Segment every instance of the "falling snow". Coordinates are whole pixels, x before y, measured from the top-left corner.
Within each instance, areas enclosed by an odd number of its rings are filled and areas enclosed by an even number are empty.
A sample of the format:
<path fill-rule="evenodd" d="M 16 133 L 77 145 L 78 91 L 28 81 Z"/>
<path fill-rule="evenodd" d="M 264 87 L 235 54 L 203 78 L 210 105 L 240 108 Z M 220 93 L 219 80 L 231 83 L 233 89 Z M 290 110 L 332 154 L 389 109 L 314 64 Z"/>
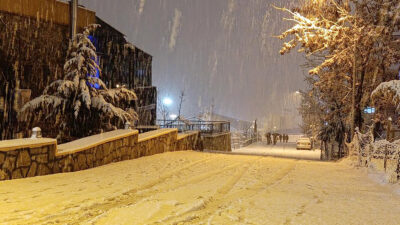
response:
<path fill-rule="evenodd" d="M 280 57 L 279 52 L 281 42 L 274 38 L 291 25 L 281 20 L 285 15 L 272 7 L 274 5 L 281 7 L 293 7 L 299 2 L 294 0 L 284 1 L 272 0 L 274 1 L 254 0 L 243 1 L 237 0 L 207 0 L 195 1 L 173 0 L 158 0 L 146 1 L 145 6 L 139 16 L 138 6 L 141 1 L 136 0 L 136 7 L 126 1 L 120 1 L 118 7 L 111 1 L 80 0 L 87 8 L 95 10 L 98 16 L 104 19 L 127 35 L 129 41 L 153 55 L 153 82 L 164 94 L 169 96 L 177 102 L 181 90 L 186 90 L 187 99 L 193 99 L 184 108 L 184 113 L 189 118 L 196 116 L 211 106 L 214 99 L 216 113 L 250 121 L 257 118 L 265 123 L 284 114 L 288 128 L 295 126 L 300 123 L 296 105 L 300 99 L 292 96 L 294 92 L 304 87 L 303 74 L 307 72 L 300 67 L 304 62 L 303 57 L 296 54 Z M 173 104 L 172 109 L 176 110 L 177 106 Z M 254 110 L 245 110 L 249 108 Z"/>

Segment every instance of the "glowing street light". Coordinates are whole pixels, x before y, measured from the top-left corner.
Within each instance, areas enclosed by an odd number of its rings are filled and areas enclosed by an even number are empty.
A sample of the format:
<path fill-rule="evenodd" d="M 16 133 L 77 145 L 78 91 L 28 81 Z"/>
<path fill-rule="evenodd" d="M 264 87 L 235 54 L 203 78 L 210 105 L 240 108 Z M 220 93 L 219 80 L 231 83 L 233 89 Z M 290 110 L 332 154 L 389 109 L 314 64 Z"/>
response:
<path fill-rule="evenodd" d="M 166 106 L 168 106 L 172 105 L 173 102 L 171 98 L 167 97 L 166 96 L 163 100 L 163 104 Z"/>

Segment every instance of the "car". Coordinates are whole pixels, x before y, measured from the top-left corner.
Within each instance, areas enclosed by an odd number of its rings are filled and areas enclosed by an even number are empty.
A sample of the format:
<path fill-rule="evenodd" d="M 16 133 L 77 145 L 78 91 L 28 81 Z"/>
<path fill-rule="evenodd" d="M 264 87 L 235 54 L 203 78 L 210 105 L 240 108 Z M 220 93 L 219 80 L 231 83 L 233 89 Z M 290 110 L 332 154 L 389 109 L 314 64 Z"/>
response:
<path fill-rule="evenodd" d="M 300 149 L 308 150 L 312 150 L 312 142 L 310 138 L 299 138 L 296 143 L 297 144 L 296 147 L 297 150 L 302 150 Z"/>

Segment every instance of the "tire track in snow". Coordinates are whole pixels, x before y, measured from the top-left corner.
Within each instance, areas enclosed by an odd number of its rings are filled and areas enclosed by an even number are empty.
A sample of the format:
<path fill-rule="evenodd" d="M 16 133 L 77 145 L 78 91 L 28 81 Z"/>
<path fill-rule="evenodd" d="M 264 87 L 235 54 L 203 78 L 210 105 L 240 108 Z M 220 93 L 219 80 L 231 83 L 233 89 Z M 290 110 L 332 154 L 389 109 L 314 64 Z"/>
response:
<path fill-rule="evenodd" d="M 51 215 L 46 215 L 36 221 L 28 224 L 68 223 L 68 221 L 87 221 L 100 215 L 114 207 L 118 207 L 118 205 L 131 204 L 141 199 L 139 198 L 131 199 L 136 193 L 145 191 L 161 183 L 177 174 L 181 173 L 185 171 L 202 163 L 206 163 L 211 161 L 217 160 L 222 157 L 211 157 L 192 162 L 188 164 L 161 175 L 159 178 L 155 179 L 150 182 L 138 187 L 125 192 L 121 195 L 105 199 L 102 203 L 96 203 L 83 207 L 73 207 L 66 209 L 60 213 L 55 213 Z"/>
<path fill-rule="evenodd" d="M 175 213 L 175 216 L 171 216 L 171 217 L 164 220 L 157 222 L 163 224 L 170 224 L 193 223 L 200 223 L 208 218 L 217 211 L 219 211 L 228 205 L 232 202 L 237 201 L 238 196 L 244 197 L 249 194 L 248 189 L 239 191 L 229 194 L 232 189 L 244 175 L 248 171 L 250 167 L 254 166 L 257 163 L 247 163 L 247 165 L 241 168 L 241 170 L 236 172 L 236 175 L 229 180 L 226 184 L 216 191 L 216 194 L 203 201 L 201 206 L 194 207 L 193 210 L 184 211 L 184 212 Z M 272 184 L 284 177 L 295 167 L 292 165 L 279 171 L 278 174 L 279 178 L 275 179 L 270 183 Z M 261 184 L 256 184 L 253 188 L 261 187 Z M 258 159 L 259 160 L 265 159 L 263 157 Z"/>
<path fill-rule="evenodd" d="M 135 196 L 134 198 L 140 198 L 127 206 L 132 207 L 136 204 L 141 200 L 145 200 L 150 197 L 157 194 L 162 194 L 167 193 L 186 186 L 200 183 L 205 180 L 213 179 L 217 176 L 221 175 L 224 176 L 223 173 L 231 170 L 236 170 L 236 172 L 241 171 L 244 169 L 243 173 L 248 168 L 248 164 L 256 160 L 262 158 L 256 158 L 256 159 L 247 160 L 251 162 L 241 162 L 226 166 L 220 169 L 213 170 L 212 172 L 204 173 L 190 178 L 182 182 L 178 181 L 173 181 L 172 184 L 173 185 L 169 184 L 166 189 L 163 187 L 158 190 L 151 190 L 147 193 L 143 194 L 139 196 Z M 240 179 L 241 175 L 238 177 L 233 175 L 233 180 L 231 179 L 222 187 L 217 190 L 218 194 L 223 195 L 228 192 L 239 179 Z M 149 218 L 143 223 L 149 224 L 155 221 L 159 217 L 160 216 L 156 214 Z M 166 216 L 166 218 L 160 219 L 163 221 L 170 218 L 172 216 Z M 203 204 L 198 205 L 200 206 L 195 206 L 192 208 L 201 208 Z M 94 224 L 98 219 L 102 218 L 96 218 L 93 222 Z M 122 206 L 126 206 L 126 203 L 120 205 Z M 107 212 L 103 215 L 107 217 Z"/>
<path fill-rule="evenodd" d="M 307 208 L 314 205 L 322 204 L 324 201 L 323 197 L 320 196 L 326 196 L 326 192 L 321 187 L 316 189 L 314 189 L 312 185 L 306 184 L 307 187 L 311 190 L 313 194 L 312 199 L 302 204 L 298 207 L 297 207 L 296 211 L 293 215 L 286 218 L 285 225 L 295 224 L 297 224 L 292 221 L 299 217 L 303 216 L 307 211 Z"/>
<path fill-rule="evenodd" d="M 294 219 L 295 219 L 302 216 L 307 212 L 307 208 L 311 206 L 312 205 L 319 204 L 323 203 L 323 201 L 321 197 L 317 195 L 314 195 L 312 200 L 308 201 L 307 203 L 303 204 L 299 207 L 296 209 L 296 213 L 293 216 L 286 218 L 286 220 L 284 224 L 287 225 L 294 224 L 298 224 L 296 223 L 292 223 Z"/>
<path fill-rule="evenodd" d="M 260 181 L 244 190 L 238 192 L 232 193 L 232 195 L 227 198 L 223 203 L 224 207 L 220 207 L 220 209 L 208 218 L 210 224 L 214 215 L 217 214 L 221 215 L 225 210 L 226 212 L 230 205 L 240 205 L 240 202 L 244 199 L 248 199 L 254 197 L 263 193 L 269 191 L 269 188 L 274 187 L 287 177 L 291 172 L 295 171 L 297 165 L 296 162 L 292 162 L 287 166 L 279 170 L 271 176 L 268 176 L 267 179 Z M 250 221 L 241 221 L 242 218 L 235 216 L 236 222 L 243 222 L 247 224 L 258 224 Z M 239 207 L 238 212 L 244 211 L 244 207 Z M 258 170 L 261 171 L 263 170 Z"/>
<path fill-rule="evenodd" d="M 191 207 L 182 212 L 176 213 L 175 217 L 176 216 L 182 218 L 176 221 L 174 217 L 165 219 L 157 223 L 166 224 L 177 224 L 181 223 L 190 222 L 190 223 L 199 218 L 198 214 L 202 211 L 205 210 L 209 211 L 211 208 L 215 210 L 215 206 L 219 205 L 219 201 L 224 198 L 224 197 L 234 186 L 240 179 L 248 169 L 248 166 L 244 166 L 237 171 L 234 176 L 225 183 L 222 187 L 218 189 L 214 195 L 210 197 L 205 200 L 200 201 L 200 204 L 197 204 L 193 207 Z"/>
<path fill-rule="evenodd" d="M 219 198 L 214 198 L 213 201 L 207 204 L 199 210 L 191 212 L 187 215 L 179 215 L 175 221 L 171 220 L 167 221 L 165 224 L 195 223 L 200 223 L 208 220 L 211 222 L 213 215 L 220 214 L 224 211 L 230 206 L 243 199 L 247 199 L 259 194 L 268 190 L 267 188 L 275 185 L 288 176 L 289 173 L 295 170 L 296 164 L 294 161 L 284 168 L 279 170 L 271 176 L 268 177 L 268 179 L 260 181 L 246 189 L 237 191 L 228 195 L 222 196 Z M 249 221 L 245 222 L 241 218 L 237 217 L 238 221 L 234 221 L 236 222 L 253 224 Z"/>

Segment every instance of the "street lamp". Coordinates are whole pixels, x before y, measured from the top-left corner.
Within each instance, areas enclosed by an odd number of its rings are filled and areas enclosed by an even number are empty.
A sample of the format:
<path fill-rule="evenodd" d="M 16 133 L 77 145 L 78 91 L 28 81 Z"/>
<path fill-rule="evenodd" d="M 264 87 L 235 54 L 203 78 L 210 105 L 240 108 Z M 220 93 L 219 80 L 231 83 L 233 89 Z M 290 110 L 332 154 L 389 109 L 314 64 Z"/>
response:
<path fill-rule="evenodd" d="M 163 100 L 163 104 L 166 106 L 168 106 L 172 105 L 173 102 L 171 98 L 167 97 L 166 96 Z"/>

